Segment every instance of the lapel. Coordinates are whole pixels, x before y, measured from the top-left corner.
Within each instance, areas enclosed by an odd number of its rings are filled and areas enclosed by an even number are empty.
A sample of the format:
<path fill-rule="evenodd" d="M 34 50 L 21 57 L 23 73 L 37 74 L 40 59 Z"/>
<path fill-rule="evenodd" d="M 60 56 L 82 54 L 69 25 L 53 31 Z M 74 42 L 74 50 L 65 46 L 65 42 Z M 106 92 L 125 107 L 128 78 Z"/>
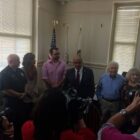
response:
<path fill-rule="evenodd" d="M 72 72 L 71 74 L 73 75 L 71 75 L 73 80 L 75 81 L 75 77 L 76 79 L 75 74 L 75 69 L 73 67 Z"/>
<path fill-rule="evenodd" d="M 82 84 L 85 78 L 85 68 L 83 66 L 82 77 L 80 83 L 81 84 Z"/>

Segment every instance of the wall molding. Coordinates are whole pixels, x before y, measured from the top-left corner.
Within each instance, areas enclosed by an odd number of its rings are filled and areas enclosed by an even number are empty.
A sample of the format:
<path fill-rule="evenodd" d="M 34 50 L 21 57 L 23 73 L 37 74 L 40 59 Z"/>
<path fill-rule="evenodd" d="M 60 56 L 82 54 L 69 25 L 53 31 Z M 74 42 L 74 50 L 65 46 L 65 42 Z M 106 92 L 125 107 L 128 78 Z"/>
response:
<path fill-rule="evenodd" d="M 88 10 L 82 11 L 83 10 L 79 11 L 67 11 L 61 15 L 74 14 L 78 14 L 87 15 L 87 14 L 91 15 L 95 14 L 94 15 L 99 14 L 103 15 L 101 14 L 105 15 L 112 14 L 110 10 L 106 11 L 97 10 L 99 11 L 96 10 L 92 11 L 86 11 Z"/>
<path fill-rule="evenodd" d="M 37 67 L 42 67 L 42 66 L 44 62 L 43 60 L 39 60 L 37 63 Z"/>
<path fill-rule="evenodd" d="M 51 15 L 57 14 L 53 11 L 51 10 L 47 10 L 49 9 L 43 7 L 39 7 L 39 10 L 42 12 L 44 12 Z"/>
<path fill-rule="evenodd" d="M 88 66 L 92 68 L 99 69 L 104 69 L 102 70 L 106 69 L 107 65 L 108 64 L 97 63 L 89 62 L 85 61 L 84 63 L 87 67 Z"/>
<path fill-rule="evenodd" d="M 98 69 L 105 70 L 107 66 L 107 64 L 100 63 L 96 63 L 85 61 L 84 60 L 84 65 L 88 67 Z M 39 67 L 43 67 L 42 66 L 44 62 L 43 60 L 39 60 L 37 63 L 38 68 Z M 71 68 L 73 66 L 72 61 L 69 61 L 69 64 L 68 64 Z"/>
<path fill-rule="evenodd" d="M 107 64 L 97 63 L 90 62 L 86 61 L 84 61 L 84 65 L 91 68 L 96 69 L 105 70 L 107 66 Z M 71 60 L 68 65 L 71 67 L 73 66 L 73 64 Z"/>

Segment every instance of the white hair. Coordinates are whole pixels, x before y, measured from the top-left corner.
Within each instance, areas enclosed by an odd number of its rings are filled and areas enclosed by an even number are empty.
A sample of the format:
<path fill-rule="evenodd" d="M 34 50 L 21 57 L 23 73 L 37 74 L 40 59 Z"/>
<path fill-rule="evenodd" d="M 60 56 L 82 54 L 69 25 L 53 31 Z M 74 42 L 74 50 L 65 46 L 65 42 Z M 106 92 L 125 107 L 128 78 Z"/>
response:
<path fill-rule="evenodd" d="M 108 64 L 107 68 L 107 72 L 112 65 L 113 65 L 117 67 L 118 70 L 119 66 L 118 62 L 112 61 Z"/>
<path fill-rule="evenodd" d="M 8 55 L 7 59 L 9 67 L 10 66 L 11 66 L 13 62 L 14 61 L 20 58 L 19 57 L 17 54 L 11 54 L 9 55 Z"/>
<path fill-rule="evenodd" d="M 130 80 L 132 74 L 134 73 L 140 77 L 140 73 L 139 69 L 138 69 L 134 67 L 132 68 L 127 72 L 126 77 L 127 80 Z"/>

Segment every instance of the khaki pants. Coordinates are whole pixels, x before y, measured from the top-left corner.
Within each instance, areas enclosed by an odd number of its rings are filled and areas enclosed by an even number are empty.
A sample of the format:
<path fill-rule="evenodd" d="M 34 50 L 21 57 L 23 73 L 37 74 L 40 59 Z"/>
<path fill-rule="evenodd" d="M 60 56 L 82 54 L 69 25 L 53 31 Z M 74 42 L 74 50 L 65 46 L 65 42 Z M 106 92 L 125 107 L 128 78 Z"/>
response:
<path fill-rule="evenodd" d="M 109 101 L 102 99 L 100 101 L 102 115 L 101 119 L 102 123 L 104 123 L 112 116 L 118 112 L 119 112 L 120 108 L 120 101 Z"/>

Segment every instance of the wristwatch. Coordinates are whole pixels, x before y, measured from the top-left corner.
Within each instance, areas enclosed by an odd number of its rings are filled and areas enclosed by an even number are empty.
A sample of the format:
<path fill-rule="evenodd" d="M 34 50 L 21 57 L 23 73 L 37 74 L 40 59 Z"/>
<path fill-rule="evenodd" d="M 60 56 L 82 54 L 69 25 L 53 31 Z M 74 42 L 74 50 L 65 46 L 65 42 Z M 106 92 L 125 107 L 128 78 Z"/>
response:
<path fill-rule="evenodd" d="M 119 113 L 125 117 L 129 116 L 128 115 L 128 112 L 124 109 L 122 109 L 122 111 L 121 109 Z"/>

